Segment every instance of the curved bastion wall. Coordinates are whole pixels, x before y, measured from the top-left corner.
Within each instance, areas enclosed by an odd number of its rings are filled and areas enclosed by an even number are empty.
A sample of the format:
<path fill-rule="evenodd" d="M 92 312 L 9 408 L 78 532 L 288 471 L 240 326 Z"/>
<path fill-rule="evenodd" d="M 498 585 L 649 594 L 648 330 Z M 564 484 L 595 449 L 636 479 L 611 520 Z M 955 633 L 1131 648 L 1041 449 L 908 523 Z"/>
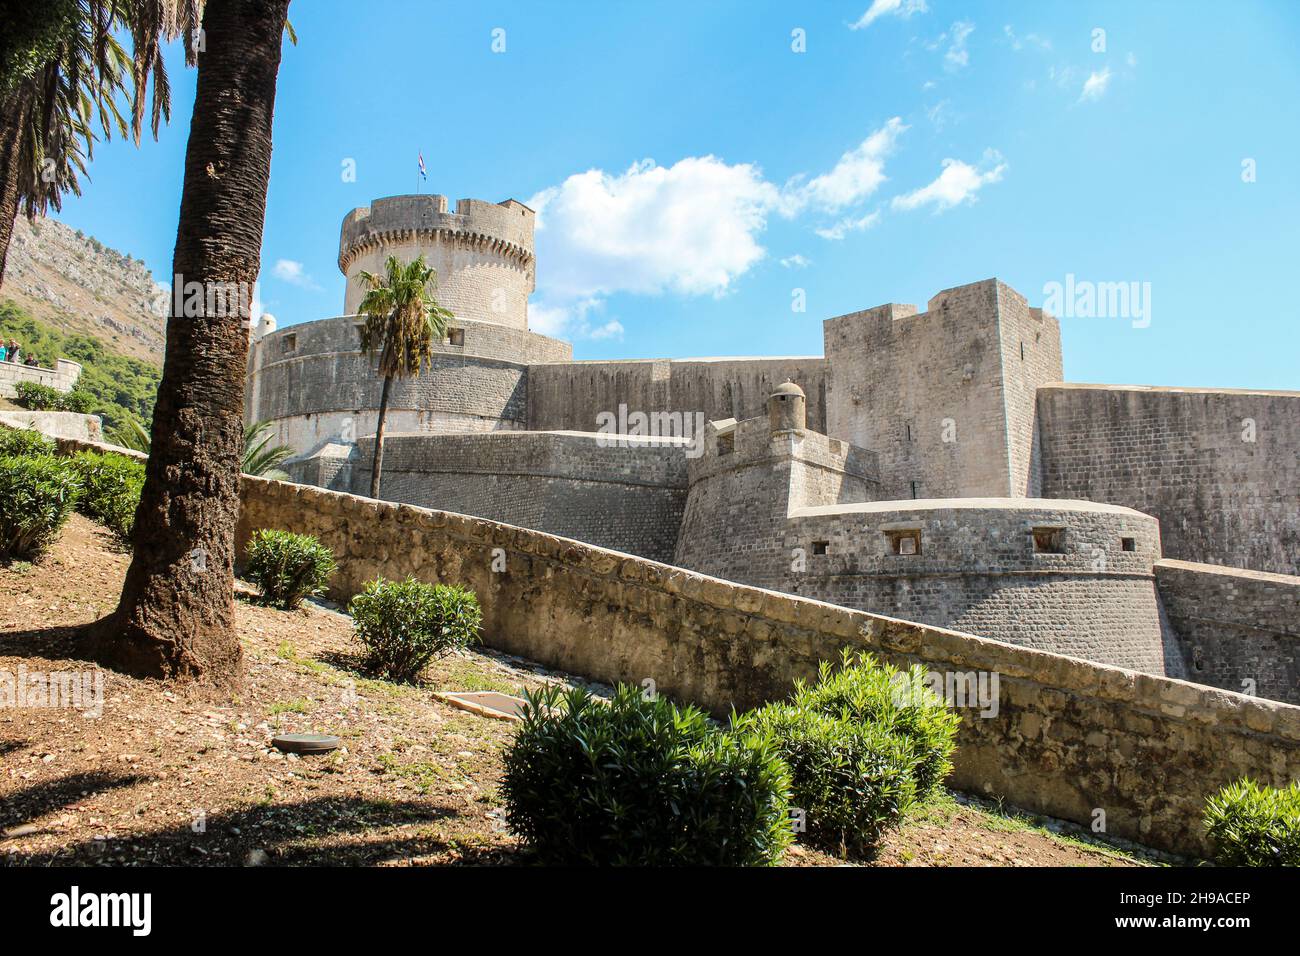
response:
<path fill-rule="evenodd" d="M 486 322 L 523 330 L 527 328 L 527 300 L 536 285 L 533 237 L 534 211 L 513 199 L 498 203 L 472 199 L 457 200 L 455 211 L 450 213 L 445 195 L 407 195 L 382 198 L 348 213 L 341 227 L 338 266 L 347 278 L 344 311 L 349 315 L 357 312 L 366 289 L 360 275 L 363 270 L 381 276 L 390 254 L 407 263 L 422 254 L 437 273 L 436 299 L 460 319 Z"/>
<path fill-rule="evenodd" d="M 1161 557 L 1158 521 L 1128 508 L 1079 501 L 1034 499 L 939 499 L 793 509 L 786 530 L 786 545 L 808 548 L 806 573 L 786 573 L 784 590 L 893 617 L 948 627 L 1029 647 L 1157 674 L 1182 676 L 1178 652 L 1163 630 L 1152 566 Z"/>
<path fill-rule="evenodd" d="M 673 563 L 702 573 L 897 618 L 951 628 L 1025 646 L 1157 674 L 1182 675 L 1182 656 L 1161 620 L 1153 567 L 1161 555 L 1159 525 L 1155 518 L 1124 507 L 1073 500 L 1022 498 L 964 498 L 880 501 L 877 460 L 869 452 L 801 428 L 803 420 L 776 405 L 781 396 L 773 393 L 770 418 L 712 426 L 701 458 L 690 462 L 687 505 Z"/>
<path fill-rule="evenodd" d="M 245 413 L 247 421 L 269 420 L 275 425 L 278 441 L 305 455 L 329 440 L 350 443 L 375 432 L 382 381 L 359 345 L 360 316 L 344 316 L 291 326 L 264 334 L 254 342 L 250 354 Z M 452 323 L 451 336 L 434 348 L 434 360 L 418 377 L 393 381 L 387 423 L 389 432 L 480 432 L 527 427 L 527 368 L 530 363 L 564 361 L 572 356 L 571 345 L 530 331 L 458 318 Z"/>

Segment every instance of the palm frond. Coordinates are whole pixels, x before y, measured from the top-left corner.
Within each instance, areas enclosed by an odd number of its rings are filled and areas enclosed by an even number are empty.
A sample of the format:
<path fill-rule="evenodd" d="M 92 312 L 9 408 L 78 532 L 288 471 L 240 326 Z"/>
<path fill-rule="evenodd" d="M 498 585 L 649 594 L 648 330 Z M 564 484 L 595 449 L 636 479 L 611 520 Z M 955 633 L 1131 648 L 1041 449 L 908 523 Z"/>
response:
<path fill-rule="evenodd" d="M 432 358 L 434 346 L 444 337 L 452 313 L 438 304 L 433 294 L 436 287 L 436 270 L 428 266 L 422 255 L 407 264 L 392 256 L 386 260 L 383 277 L 363 271 L 359 277 L 366 291 L 359 306 L 359 313 L 366 316 L 360 335 L 360 348 L 377 361 L 379 374 L 384 377 L 404 377 L 418 375 Z"/>
<path fill-rule="evenodd" d="M 294 454 L 294 449 L 286 445 L 270 445 L 275 437 L 272 422 L 263 420 L 251 423 L 245 427 L 243 463 L 242 472 L 254 476 L 284 480 L 288 478 L 288 474 L 276 467 Z"/>

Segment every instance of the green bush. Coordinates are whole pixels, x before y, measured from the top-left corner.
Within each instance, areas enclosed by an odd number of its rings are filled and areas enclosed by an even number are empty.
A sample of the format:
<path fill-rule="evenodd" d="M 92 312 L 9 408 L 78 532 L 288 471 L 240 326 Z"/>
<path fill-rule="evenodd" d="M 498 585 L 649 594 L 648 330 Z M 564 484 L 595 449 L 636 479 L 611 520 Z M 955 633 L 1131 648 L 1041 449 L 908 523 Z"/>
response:
<path fill-rule="evenodd" d="M 876 661 L 868 654 L 855 654 L 846 650 L 838 669 L 823 661 L 817 683 L 811 687 L 800 685 L 793 700 L 797 706 L 861 724 L 876 725 L 909 741 L 914 749 L 914 774 L 918 799 L 924 799 L 936 792 L 950 771 L 959 716 L 947 706 L 945 700 L 927 687 L 925 669 L 916 664 L 908 672 Z"/>
<path fill-rule="evenodd" d="M 23 429 L 0 426 L 0 456 L 15 457 L 47 456 L 54 455 L 57 450 L 57 443 L 52 439 L 33 429 Z"/>
<path fill-rule="evenodd" d="M 87 414 L 92 413 L 97 403 L 96 398 L 87 392 L 75 390 L 61 396 L 58 403 L 58 409 L 66 411 Z"/>
<path fill-rule="evenodd" d="M 124 540 L 129 542 L 145 478 L 145 467 L 143 462 L 119 454 L 82 451 L 68 460 L 68 465 L 78 477 L 83 489 L 77 507 L 80 513 L 106 526 Z"/>
<path fill-rule="evenodd" d="M 365 648 L 364 667 L 379 676 L 395 681 L 413 681 L 428 663 L 453 651 L 465 648 L 478 639 L 482 616 L 476 596 L 470 590 L 455 586 L 430 584 L 410 578 L 398 582 L 376 579 L 350 601 L 349 612 L 354 617 L 354 632 Z"/>
<path fill-rule="evenodd" d="M 38 560 L 53 542 L 74 508 L 81 489 L 77 477 L 60 458 L 42 456 L 24 457 L 0 457 L 0 561 L 24 560 L 31 561 Z"/>
<path fill-rule="evenodd" d="M 502 788 L 509 827 L 547 863 L 574 865 L 771 865 L 791 840 L 787 771 L 770 740 L 760 735 L 743 718 L 730 733 L 717 729 L 694 707 L 679 708 L 664 699 L 646 699 L 638 689 L 623 684 L 607 704 L 579 687 L 565 692 L 553 687 L 529 695 L 518 734 L 506 755 Z"/>
<path fill-rule="evenodd" d="M 258 585 L 266 602 L 288 609 L 297 608 L 303 599 L 323 592 L 328 578 L 337 568 L 332 551 L 323 545 L 314 536 L 269 529 L 261 529 L 254 532 L 246 550 L 246 570 L 248 577 Z"/>
<path fill-rule="evenodd" d="M 804 834 L 800 839 L 830 852 L 869 855 L 889 829 L 899 824 L 916 799 L 917 789 L 913 774 L 914 760 L 911 743 L 878 725 L 855 723 L 789 703 L 771 704 L 750 715 L 756 730 L 771 737 L 790 770 L 792 805 L 803 812 Z"/>
<path fill-rule="evenodd" d="M 1225 787 L 1207 801 L 1204 825 L 1215 847 L 1215 861 L 1222 866 L 1300 866 L 1300 782 L 1293 781 L 1289 786 L 1280 789 L 1263 786 L 1247 777 Z"/>
<path fill-rule="evenodd" d="M 59 410 L 62 396 L 60 392 L 52 387 L 40 383 L 25 381 L 21 381 L 15 384 L 15 402 L 19 405 L 30 410 Z"/>

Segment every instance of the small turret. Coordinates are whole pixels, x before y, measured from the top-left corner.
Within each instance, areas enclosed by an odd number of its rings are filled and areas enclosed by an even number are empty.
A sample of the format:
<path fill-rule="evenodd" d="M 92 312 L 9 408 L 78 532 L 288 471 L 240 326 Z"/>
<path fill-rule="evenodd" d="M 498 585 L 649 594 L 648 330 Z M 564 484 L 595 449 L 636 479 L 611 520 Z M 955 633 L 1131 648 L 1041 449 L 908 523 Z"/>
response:
<path fill-rule="evenodd" d="M 786 381 L 775 389 L 768 400 L 769 425 L 772 433 L 793 432 L 802 435 L 806 427 L 806 395 L 800 387 L 791 381 Z"/>

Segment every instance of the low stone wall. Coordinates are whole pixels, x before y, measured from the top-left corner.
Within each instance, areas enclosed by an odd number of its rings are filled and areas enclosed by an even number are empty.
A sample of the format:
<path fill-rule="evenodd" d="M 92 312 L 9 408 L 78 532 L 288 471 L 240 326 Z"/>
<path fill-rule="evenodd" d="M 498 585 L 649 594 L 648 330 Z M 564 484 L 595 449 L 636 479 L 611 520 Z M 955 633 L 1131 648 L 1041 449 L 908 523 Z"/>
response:
<path fill-rule="evenodd" d="M 1155 564 L 1156 585 L 1172 628 L 1176 634 L 1188 676 L 1201 683 L 1300 705 L 1300 577 L 1252 571 L 1174 560 L 1163 560 Z"/>
<path fill-rule="evenodd" d="M 255 528 L 272 527 L 314 534 L 335 552 L 340 565 L 330 596 L 343 601 L 376 576 L 462 583 L 476 591 L 484 607 L 484 640 L 489 646 L 605 682 L 654 680 L 660 692 L 722 714 L 783 697 L 797 678 L 812 678 L 820 661 L 835 657 L 843 646 L 860 646 L 896 664 L 919 662 L 944 673 L 997 675 L 996 708 L 964 708 L 952 786 L 1088 825 L 1104 810 L 1107 833 L 1175 852 L 1202 854 L 1207 849 L 1200 822 L 1205 797 L 1245 774 L 1277 787 L 1300 775 L 1300 707 L 1141 674 L 737 584 L 562 538 L 485 520 L 246 477 L 238 538 L 241 546 Z"/>
<path fill-rule="evenodd" d="M 33 428 L 51 437 L 96 442 L 103 440 L 101 417 L 95 415 L 72 412 L 51 411 L 7 410 L 0 413 L 0 424 L 16 429 Z"/>
<path fill-rule="evenodd" d="M 72 391 L 79 379 L 82 367 L 79 363 L 64 359 L 58 359 L 54 369 L 41 366 L 29 366 L 24 364 L 6 361 L 0 362 L 0 397 L 13 398 L 16 394 L 15 386 L 21 382 L 31 382 L 51 387 L 60 392 L 66 393 Z"/>

